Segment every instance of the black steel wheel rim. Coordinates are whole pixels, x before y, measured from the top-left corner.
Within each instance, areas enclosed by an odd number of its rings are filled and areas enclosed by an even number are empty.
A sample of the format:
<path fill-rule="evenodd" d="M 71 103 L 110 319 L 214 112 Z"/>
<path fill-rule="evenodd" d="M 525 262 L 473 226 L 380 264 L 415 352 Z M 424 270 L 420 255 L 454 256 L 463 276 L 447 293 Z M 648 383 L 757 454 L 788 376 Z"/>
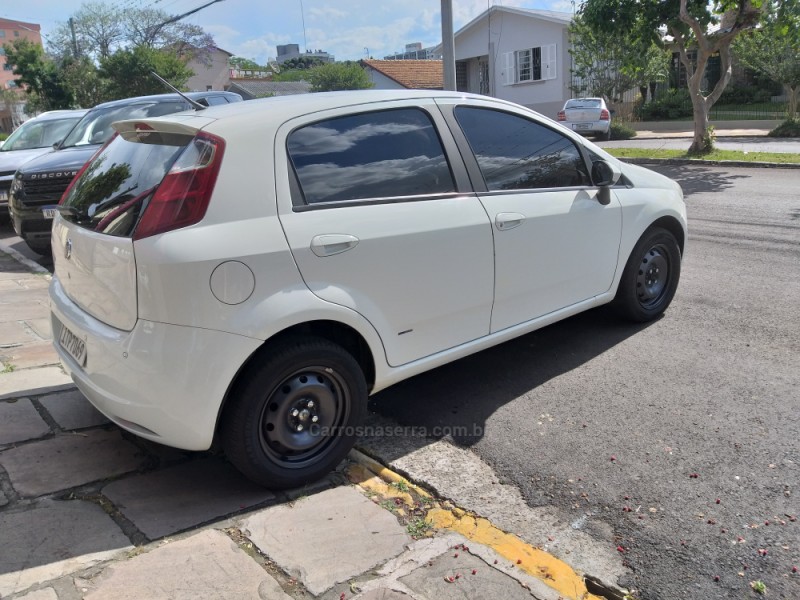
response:
<path fill-rule="evenodd" d="M 272 461 L 285 467 L 294 468 L 306 467 L 325 458 L 334 448 L 337 437 L 344 435 L 343 429 L 350 412 L 351 398 L 348 387 L 341 376 L 329 367 L 313 366 L 296 371 L 287 377 L 271 391 L 264 405 L 260 418 L 260 440 L 262 449 Z"/>
<path fill-rule="evenodd" d="M 656 307 L 666 296 L 669 286 L 671 274 L 669 252 L 663 244 L 656 244 L 646 251 L 641 258 L 636 279 L 636 291 L 638 300 L 641 306 L 646 309 Z"/>

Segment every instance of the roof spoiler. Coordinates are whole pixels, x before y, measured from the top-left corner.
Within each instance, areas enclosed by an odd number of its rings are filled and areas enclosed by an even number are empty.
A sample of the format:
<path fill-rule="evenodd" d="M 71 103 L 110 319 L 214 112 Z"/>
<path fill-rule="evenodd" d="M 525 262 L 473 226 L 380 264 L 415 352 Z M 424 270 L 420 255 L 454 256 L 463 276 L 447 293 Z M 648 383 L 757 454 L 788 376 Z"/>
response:
<path fill-rule="evenodd" d="M 155 72 L 156 71 L 151 71 L 151 75 L 174 92 L 180 95 L 184 99 L 196 110 L 205 110 L 206 106 L 190 98 L 180 91 L 174 86 Z"/>

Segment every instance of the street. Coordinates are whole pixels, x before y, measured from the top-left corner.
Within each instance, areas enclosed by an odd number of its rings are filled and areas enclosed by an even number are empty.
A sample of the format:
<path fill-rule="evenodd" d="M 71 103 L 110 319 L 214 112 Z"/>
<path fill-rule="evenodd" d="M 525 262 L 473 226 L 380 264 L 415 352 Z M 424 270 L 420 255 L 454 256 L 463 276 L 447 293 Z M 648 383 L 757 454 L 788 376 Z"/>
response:
<path fill-rule="evenodd" d="M 785 169 L 735 169 L 701 166 L 656 168 L 682 184 L 688 203 L 690 235 L 678 294 L 664 318 L 646 327 L 621 323 L 604 308 L 590 312 L 400 384 L 374 397 L 371 406 L 385 417 L 405 425 L 483 428 L 483 435 L 455 439 L 493 467 L 503 481 L 518 487 L 529 507 L 556 506 L 563 523 L 581 523 L 588 514 L 587 531 L 610 527 L 629 574 L 623 582 L 644 599 L 755 597 L 749 582 L 763 580 L 771 598 L 800 598 L 800 580 L 791 567 L 800 563 L 799 532 L 800 417 L 797 408 L 800 379 L 800 319 L 796 308 L 800 292 L 800 171 Z M 439 476 L 419 470 L 417 477 Z"/>
<path fill-rule="evenodd" d="M 643 326 L 620 322 L 605 306 L 396 385 L 372 397 L 370 424 L 411 426 L 417 431 L 450 433 L 452 455 L 485 464 L 498 481 L 443 460 L 425 462 L 416 454 L 447 444 L 423 435 L 398 438 L 376 435 L 358 444 L 370 454 L 463 508 L 484 516 L 591 575 L 622 574 L 618 582 L 642 600 L 756 598 L 750 582 L 764 582 L 768 598 L 800 599 L 800 546 L 800 468 L 800 417 L 797 409 L 800 381 L 800 200 L 797 196 L 800 170 L 692 166 L 654 167 L 682 184 L 688 205 L 690 234 L 678 294 L 662 319 Z M 85 430 L 86 439 L 72 435 L 69 443 L 106 444 L 111 449 L 135 443 L 141 452 L 111 459 L 83 480 L 56 461 L 39 484 L 51 492 L 141 468 L 142 452 L 153 465 L 192 469 L 186 455 L 120 436 L 112 430 Z M 203 475 L 191 471 L 184 481 L 157 470 L 142 475 L 182 494 L 212 493 Z M 164 531 L 147 532 L 147 521 L 133 513 L 117 520 L 135 543 L 159 538 Z M 530 536 L 483 511 L 493 501 L 538 531 Z M 0 241 L 51 269 L 51 260 L 30 253 L 5 224 L 1 226 Z M 11 483 L 0 483 L 16 511 L 43 491 L 10 492 L 16 474 L 7 467 Z M 168 531 L 178 531 L 232 512 L 227 506 L 225 512 L 191 515 Z M 75 465 L 117 455 L 106 449 L 101 452 L 74 451 Z M 240 508 L 288 502 L 287 497 L 266 501 L 256 489 L 251 503 L 233 501 Z M 501 487 L 512 489 L 526 506 L 519 510 L 496 491 Z M 88 498 L 104 490 L 99 482 L 78 489 Z M 574 532 L 590 536 L 593 542 L 575 550 Z M 596 574 L 584 565 L 586 556 L 603 558 Z M 27 447 L 67 441 L 59 436 L 30 443 Z M 164 507 L 156 506 L 152 512 L 162 521 Z M 38 409 L 50 407 L 46 400 L 36 400 Z M 120 496 L 122 507 L 134 501 Z"/>

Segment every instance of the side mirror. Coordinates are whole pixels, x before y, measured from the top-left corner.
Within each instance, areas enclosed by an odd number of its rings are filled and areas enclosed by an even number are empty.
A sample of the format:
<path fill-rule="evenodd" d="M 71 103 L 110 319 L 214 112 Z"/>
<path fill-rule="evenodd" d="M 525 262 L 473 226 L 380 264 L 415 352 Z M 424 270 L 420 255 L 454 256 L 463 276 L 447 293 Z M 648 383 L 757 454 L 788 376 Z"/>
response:
<path fill-rule="evenodd" d="M 599 188 L 597 196 L 598 201 L 603 205 L 610 205 L 611 198 L 610 187 L 616 184 L 619 180 L 622 174 L 620 169 L 615 165 L 603 160 L 597 160 L 592 163 L 591 177 L 593 185 Z"/>

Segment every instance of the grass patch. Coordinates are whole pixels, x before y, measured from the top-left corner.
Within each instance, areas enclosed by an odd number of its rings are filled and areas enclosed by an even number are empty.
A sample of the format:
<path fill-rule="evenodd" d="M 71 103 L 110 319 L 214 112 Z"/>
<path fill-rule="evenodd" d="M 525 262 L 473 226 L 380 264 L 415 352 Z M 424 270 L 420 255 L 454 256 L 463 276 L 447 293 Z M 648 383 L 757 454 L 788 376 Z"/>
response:
<path fill-rule="evenodd" d="M 432 525 L 422 518 L 418 517 L 408 523 L 406 528 L 410 536 L 416 539 L 424 537 L 432 530 Z"/>
<path fill-rule="evenodd" d="M 785 137 L 789 138 L 800 137 L 800 119 L 788 119 L 767 134 L 771 137 Z"/>
<path fill-rule="evenodd" d="M 607 152 L 620 159 L 631 158 L 680 159 L 689 159 L 700 158 L 704 160 L 723 161 L 758 162 L 765 162 L 787 164 L 800 164 L 800 154 L 788 153 L 748 152 L 729 150 L 715 150 L 708 154 L 701 157 L 693 157 L 688 155 L 686 151 L 680 150 L 633 148 L 604 148 Z"/>

